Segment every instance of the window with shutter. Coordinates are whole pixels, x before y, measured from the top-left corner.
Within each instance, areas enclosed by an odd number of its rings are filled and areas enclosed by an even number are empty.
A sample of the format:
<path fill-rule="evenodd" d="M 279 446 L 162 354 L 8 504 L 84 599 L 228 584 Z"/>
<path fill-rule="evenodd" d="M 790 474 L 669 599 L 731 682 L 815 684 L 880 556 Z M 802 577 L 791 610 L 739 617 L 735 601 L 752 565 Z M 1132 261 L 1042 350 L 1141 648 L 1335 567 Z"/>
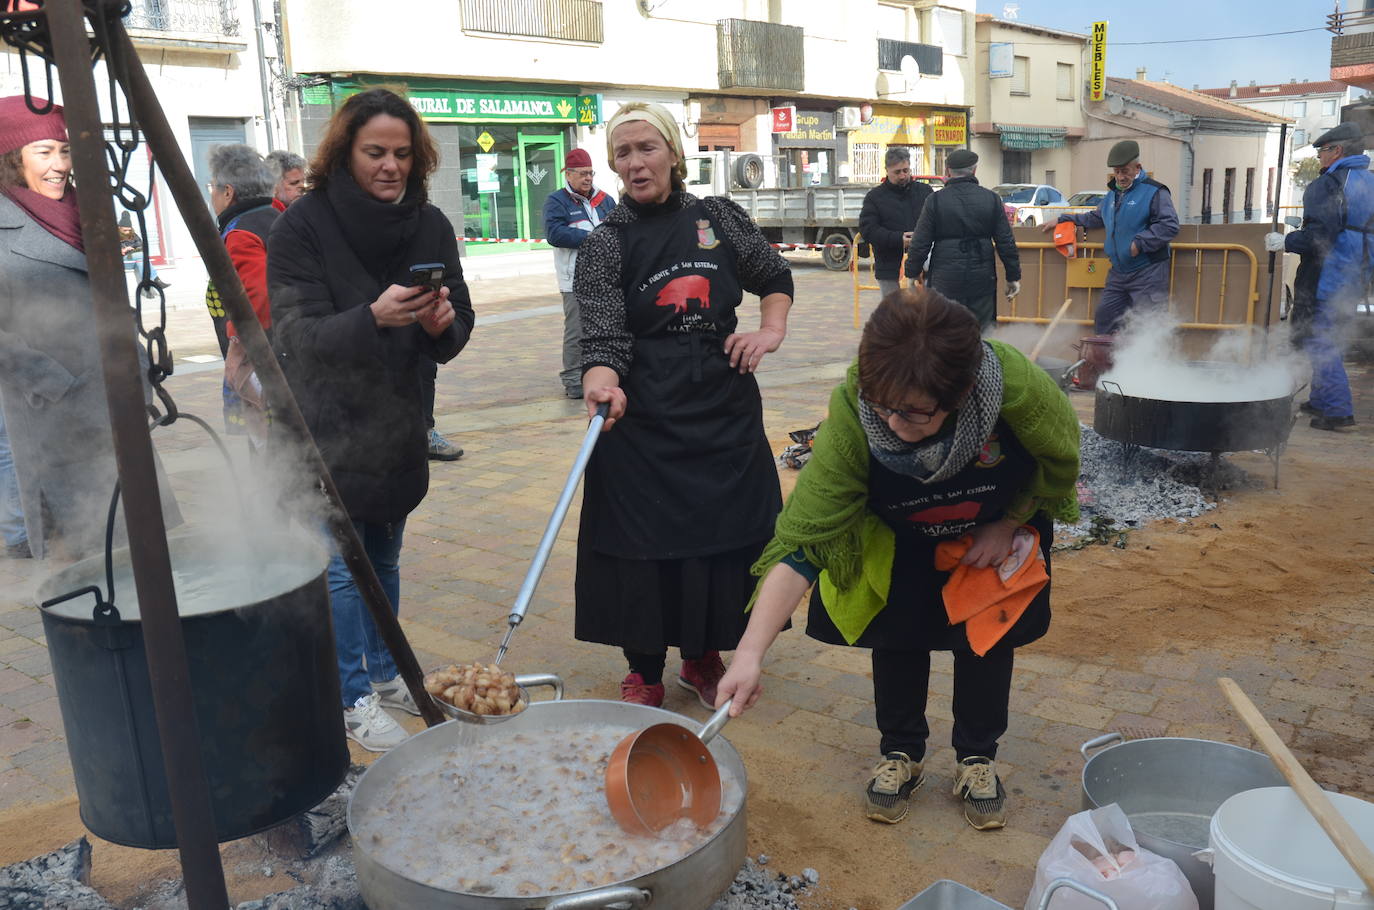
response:
<path fill-rule="evenodd" d="M 1073 64 L 1057 63 L 1057 100 L 1074 100 L 1073 79 Z"/>
<path fill-rule="evenodd" d="M 1013 68 L 1010 87 L 1011 94 L 1029 95 L 1029 58 L 1024 56 L 1014 56 L 1013 61 Z"/>

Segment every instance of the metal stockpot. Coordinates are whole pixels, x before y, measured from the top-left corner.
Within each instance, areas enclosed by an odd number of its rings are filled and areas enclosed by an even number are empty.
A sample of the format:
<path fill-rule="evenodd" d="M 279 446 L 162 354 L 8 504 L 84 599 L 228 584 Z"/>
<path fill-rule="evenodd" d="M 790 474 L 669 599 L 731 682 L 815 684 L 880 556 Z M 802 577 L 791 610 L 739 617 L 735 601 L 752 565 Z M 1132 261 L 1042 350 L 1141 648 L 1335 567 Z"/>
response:
<path fill-rule="evenodd" d="M 1275 449 L 1285 443 L 1293 426 L 1293 392 L 1286 396 L 1260 400 L 1215 402 L 1179 401 L 1126 395 L 1113 381 L 1097 382 L 1093 427 L 1103 437 L 1128 444 L 1160 449 L 1216 453 Z"/>
<path fill-rule="evenodd" d="M 1082 774 L 1082 806 L 1086 811 L 1116 802 L 1127 815 L 1139 845 L 1178 864 L 1198 898 L 1200 910 L 1213 908 L 1214 876 L 1211 866 L 1193 855 L 1207 847 L 1210 819 L 1223 802 L 1237 793 L 1261 787 L 1284 786 L 1286 781 L 1266 754 L 1220 742 L 1185 738 L 1150 738 L 1127 741 L 1115 731 L 1085 742 L 1079 749 L 1086 760 Z M 1090 750 L 1116 743 L 1089 758 Z"/>
<path fill-rule="evenodd" d="M 266 535 L 229 553 L 235 542 L 189 533 L 168 540 L 174 574 L 192 581 L 220 571 L 219 609 L 193 614 L 194 603 L 179 602 L 198 729 L 218 840 L 222 842 L 259 832 L 319 803 L 340 784 L 349 765 L 325 574 L 328 557 L 322 548 L 297 538 Z M 80 596 L 41 610 L 83 822 L 92 833 L 112 842 L 146 849 L 177 846 L 140 622 L 137 617 L 128 549 L 113 551 L 114 609 L 94 609 L 89 594 L 107 581 L 104 556 L 88 558 L 51 575 L 38 589 L 39 603 L 77 591 Z"/>
<path fill-rule="evenodd" d="M 589 910 L 596 908 L 638 908 L 650 905 L 678 910 L 705 910 L 729 887 L 745 859 L 747 782 L 745 768 L 737 751 L 722 737 L 713 738 L 708 747 L 717 764 L 737 778 L 746 797 L 721 830 L 687 856 L 641 876 L 599 888 L 533 897 L 499 897 L 452 891 L 414 881 L 382 864 L 356 834 L 361 823 L 385 800 L 394 781 L 413 766 L 441 753 L 462 753 L 495 733 L 532 732 L 556 743 L 560 732 L 599 723 L 641 727 L 673 721 L 695 729 L 695 723 L 670 711 L 638 705 L 600 700 L 539 701 L 507 722 L 496 727 L 449 722 L 417 734 L 375 761 L 359 781 L 348 806 L 348 825 L 353 837 L 354 861 L 362 897 L 370 910 Z"/>

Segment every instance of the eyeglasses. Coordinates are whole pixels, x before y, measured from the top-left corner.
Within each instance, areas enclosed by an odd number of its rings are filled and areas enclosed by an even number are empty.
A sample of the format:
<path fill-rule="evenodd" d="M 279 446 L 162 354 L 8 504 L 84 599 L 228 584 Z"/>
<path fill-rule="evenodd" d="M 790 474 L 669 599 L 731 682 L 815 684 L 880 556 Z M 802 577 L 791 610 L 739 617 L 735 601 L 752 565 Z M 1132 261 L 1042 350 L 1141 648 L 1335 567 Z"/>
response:
<path fill-rule="evenodd" d="M 1335 151 L 1338 147 L 1330 144 L 1321 146 L 1316 149 L 1316 153 L 1320 155 L 1327 152 Z"/>
<path fill-rule="evenodd" d="M 583 169 L 567 169 L 568 175 L 583 177 L 594 177 L 595 171 L 589 168 L 585 168 Z"/>
<path fill-rule="evenodd" d="M 924 425 L 930 423 L 935 415 L 943 410 L 938 407 L 928 411 L 917 409 L 891 409 L 878 404 L 868 399 L 863 399 L 877 416 L 885 421 L 895 416 L 903 422 L 913 425 Z"/>

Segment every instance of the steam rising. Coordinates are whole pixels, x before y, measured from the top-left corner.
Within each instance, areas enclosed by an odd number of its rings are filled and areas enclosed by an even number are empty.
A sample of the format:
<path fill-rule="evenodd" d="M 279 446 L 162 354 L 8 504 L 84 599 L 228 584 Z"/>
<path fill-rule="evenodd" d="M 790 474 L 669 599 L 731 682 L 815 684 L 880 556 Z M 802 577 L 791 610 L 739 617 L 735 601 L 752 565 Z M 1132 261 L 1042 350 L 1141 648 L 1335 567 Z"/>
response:
<path fill-rule="evenodd" d="M 1306 364 L 1294 354 L 1277 331 L 1267 338 L 1258 331 L 1219 332 L 1208 353 L 1199 361 L 1184 354 L 1178 322 L 1155 310 L 1134 314 L 1117 339 L 1113 350 L 1113 365 L 1098 382 L 1115 383 L 1126 396 L 1171 401 L 1202 402 L 1245 402 L 1286 398 L 1293 394 Z"/>

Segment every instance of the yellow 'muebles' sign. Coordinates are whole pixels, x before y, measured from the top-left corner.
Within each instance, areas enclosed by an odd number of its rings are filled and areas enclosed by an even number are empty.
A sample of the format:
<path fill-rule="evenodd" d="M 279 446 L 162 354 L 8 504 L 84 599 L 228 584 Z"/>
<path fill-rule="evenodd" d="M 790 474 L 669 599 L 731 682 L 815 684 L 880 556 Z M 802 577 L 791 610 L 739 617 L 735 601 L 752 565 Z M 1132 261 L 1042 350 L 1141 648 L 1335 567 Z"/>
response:
<path fill-rule="evenodd" d="M 1091 52 L 1090 101 L 1103 101 L 1105 87 L 1105 63 L 1107 43 L 1107 21 L 1099 21 L 1092 24 Z"/>

